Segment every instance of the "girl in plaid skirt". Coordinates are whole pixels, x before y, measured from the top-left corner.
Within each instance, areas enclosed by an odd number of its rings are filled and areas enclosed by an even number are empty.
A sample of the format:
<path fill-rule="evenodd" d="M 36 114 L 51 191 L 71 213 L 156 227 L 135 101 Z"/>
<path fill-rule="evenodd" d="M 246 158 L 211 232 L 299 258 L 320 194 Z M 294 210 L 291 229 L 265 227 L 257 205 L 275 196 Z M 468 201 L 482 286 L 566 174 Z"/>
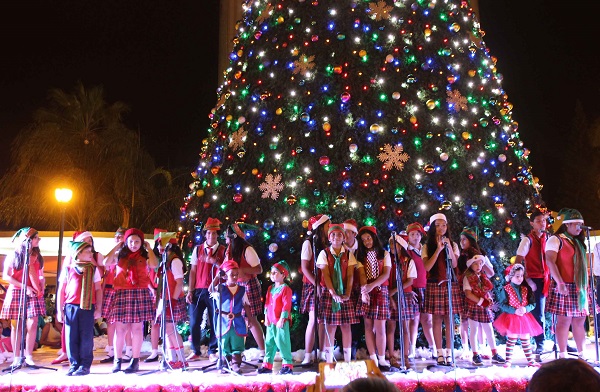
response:
<path fill-rule="evenodd" d="M 365 326 L 365 340 L 371 359 L 385 371 L 390 371 L 390 363 L 385 359 L 386 337 L 385 323 L 390 317 L 389 292 L 388 288 L 391 265 L 391 259 L 389 254 L 383 247 L 377 235 L 376 227 L 366 226 L 360 229 L 358 233 L 359 243 L 355 258 L 363 264 L 368 283 L 361 288 L 362 302 L 359 306 L 362 310 Z"/>
<path fill-rule="evenodd" d="M 394 349 L 396 326 L 401 316 L 403 321 L 404 352 L 405 362 L 408 364 L 411 344 L 411 332 L 409 329 L 409 324 L 419 312 L 416 297 L 412 290 L 412 284 L 417 276 L 417 271 L 414 262 L 407 251 L 408 244 L 403 236 L 397 235 L 393 238 L 389 239 L 392 263 L 389 280 L 390 290 L 390 308 L 391 318 L 386 322 L 387 338 L 387 346 L 390 357 L 390 363 L 393 367 L 400 368 L 400 365 L 393 355 Z M 402 282 L 401 287 L 403 288 L 402 303 L 402 310 L 400 315 L 398 303 L 397 261 L 401 264 Z"/>
<path fill-rule="evenodd" d="M 265 336 L 260 322 L 257 317 L 263 314 L 264 308 L 261 297 L 262 292 L 260 283 L 257 276 L 263 271 L 260 259 L 255 250 L 245 239 L 245 234 L 240 226 L 241 224 L 234 223 L 227 228 L 226 235 L 226 242 L 228 246 L 226 253 L 226 259 L 230 259 L 236 261 L 239 266 L 239 271 L 238 284 L 244 287 L 250 303 L 250 313 L 245 315 L 250 329 L 259 349 L 259 360 L 262 361 L 265 355 Z"/>
<path fill-rule="evenodd" d="M 493 285 L 489 279 L 483 271 L 483 266 L 485 262 L 483 255 L 476 255 L 465 262 L 468 268 L 463 279 L 463 288 L 466 298 L 464 313 L 468 320 L 470 331 L 469 337 L 473 354 L 473 364 L 477 366 L 483 365 L 482 358 L 477 351 L 477 333 L 480 328 L 485 332 L 487 339 L 492 351 L 492 363 L 500 364 L 504 364 L 505 360 L 498 354 L 495 343 L 494 331 L 492 326 L 493 314 L 489 307 L 492 303 L 491 291 L 493 290 Z"/>
<path fill-rule="evenodd" d="M 427 241 L 422 251 L 422 256 L 425 268 L 428 272 L 427 285 L 425 296 L 425 312 L 432 314 L 434 339 L 437 349 L 437 364 L 452 366 L 452 358 L 450 345 L 452 328 L 454 327 L 453 318 L 450 314 L 449 307 L 449 295 L 446 282 L 451 281 L 452 313 L 457 315 L 462 309 L 462 303 L 459 286 L 456 277 L 457 258 L 459 254 L 458 245 L 450 240 L 447 220 L 444 214 L 438 213 L 430 217 Z M 446 341 L 448 346 L 444 354 L 442 346 L 442 338 L 443 322 L 446 327 Z M 451 264 L 450 275 L 448 277 L 446 261 L 447 256 Z"/>
<path fill-rule="evenodd" d="M 44 288 L 45 284 L 43 272 L 44 261 L 39 248 L 40 238 L 37 229 L 26 227 L 16 232 L 13 237 L 16 247 L 15 251 L 7 255 L 4 263 L 3 278 L 10 284 L 8 288 L 0 315 L 0 319 L 11 319 L 11 341 L 14 352 L 14 360 L 10 368 L 17 369 L 24 365 L 33 365 L 32 352 L 35 344 L 38 321 L 38 316 L 44 316 L 46 312 L 44 298 Z M 26 311 L 25 364 L 22 362 L 21 339 L 20 299 L 23 288 L 23 271 L 29 251 L 29 273 L 25 279 L 26 299 Z"/>
<path fill-rule="evenodd" d="M 315 326 L 316 322 L 315 307 L 315 282 L 317 279 L 315 275 L 315 263 L 313 249 L 314 246 L 317 255 L 326 247 L 328 242 L 327 235 L 330 220 L 328 216 L 319 214 L 310 218 L 308 222 L 308 227 L 307 238 L 302 245 L 301 258 L 301 269 L 303 276 L 303 286 L 300 307 L 300 313 L 304 314 L 308 314 L 308 321 L 305 334 L 305 356 L 301 365 L 309 365 L 314 361 L 313 354 L 315 339 Z M 319 336 L 320 348 L 322 351 L 323 335 L 321 327 L 318 332 Z"/>
<path fill-rule="evenodd" d="M 324 350 L 326 354 L 327 362 L 333 362 L 333 348 L 336 330 L 339 325 L 342 335 L 342 343 L 345 362 L 351 360 L 351 346 L 352 340 L 351 325 L 359 322 L 349 299 L 351 293 L 356 263 L 355 257 L 342 246 L 345 238 L 344 226 L 340 224 L 329 224 L 328 236 L 331 246 L 320 252 L 317 261 L 317 267 L 322 271 L 320 284 L 322 292 L 319 307 L 318 322 L 325 325 Z"/>
<path fill-rule="evenodd" d="M 364 335 L 365 331 L 364 326 L 364 321 L 361 307 L 359 305 L 362 303 L 361 298 L 361 287 L 367 283 L 363 264 L 357 260 L 357 264 L 354 273 L 353 285 L 350 297 L 351 305 L 355 312 L 360 322 L 351 325 L 352 339 L 352 349 L 351 358 L 356 360 L 356 353 L 360 341 Z M 357 240 L 358 230 L 358 223 L 353 219 L 348 219 L 343 222 L 346 238 L 343 244 L 346 250 L 356 256 L 359 241 Z"/>
<path fill-rule="evenodd" d="M 584 348 L 585 336 L 584 323 L 588 313 L 588 263 L 583 231 L 581 227 L 584 222 L 582 215 L 575 209 L 562 209 L 559 213 L 556 222 L 563 222 L 553 236 L 548 239 L 545 252 L 547 264 L 553 279 L 546 311 L 557 315 L 556 328 L 556 338 L 561 358 L 566 358 L 569 328 L 571 325 L 574 338 L 580 357 L 584 357 Z"/>
<path fill-rule="evenodd" d="M 131 333 L 132 339 L 132 356 L 129 366 L 125 369 L 125 373 L 133 373 L 139 371 L 139 359 L 143 337 L 143 322 L 153 320 L 154 312 L 152 297 L 148 288 L 150 284 L 149 268 L 157 268 L 158 261 L 148 242 L 144 240 L 143 231 L 133 228 L 127 230 L 124 235 L 124 242 L 120 242 L 109 252 L 103 261 L 106 267 L 116 264 L 115 270 L 114 287 L 115 293 L 109 316 L 109 321 L 115 323 L 115 346 L 120 349 L 123 345 L 126 334 Z M 121 349 L 114 352 L 115 358 L 112 373 L 121 371 L 122 357 Z"/>

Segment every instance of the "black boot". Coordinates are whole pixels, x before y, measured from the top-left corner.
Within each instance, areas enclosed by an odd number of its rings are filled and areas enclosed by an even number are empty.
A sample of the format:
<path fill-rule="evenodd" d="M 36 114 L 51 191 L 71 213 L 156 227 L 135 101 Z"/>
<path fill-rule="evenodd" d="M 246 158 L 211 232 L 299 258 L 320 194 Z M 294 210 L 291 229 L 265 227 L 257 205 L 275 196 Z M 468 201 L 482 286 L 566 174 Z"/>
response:
<path fill-rule="evenodd" d="M 116 360 L 115 358 L 114 364 L 112 369 L 112 373 L 120 372 L 121 370 L 122 359 L 118 358 Z"/>
<path fill-rule="evenodd" d="M 139 369 L 139 358 L 132 358 L 129 365 L 124 371 L 126 373 L 134 373 L 138 371 Z"/>
<path fill-rule="evenodd" d="M 232 358 L 232 362 L 231 369 L 232 371 L 238 374 L 242 374 L 241 369 L 242 362 L 242 358 L 241 354 L 233 354 Z"/>

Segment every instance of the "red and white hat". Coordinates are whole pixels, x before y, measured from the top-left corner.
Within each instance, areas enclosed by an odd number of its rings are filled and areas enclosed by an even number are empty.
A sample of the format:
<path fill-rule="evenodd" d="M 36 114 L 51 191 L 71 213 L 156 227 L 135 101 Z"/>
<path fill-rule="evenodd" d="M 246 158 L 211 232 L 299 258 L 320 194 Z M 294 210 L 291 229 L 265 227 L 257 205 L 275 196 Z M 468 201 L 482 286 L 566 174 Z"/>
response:
<path fill-rule="evenodd" d="M 355 219 L 348 219 L 343 222 L 344 228 L 345 230 L 355 232 L 353 233 L 358 234 L 358 225 Z"/>

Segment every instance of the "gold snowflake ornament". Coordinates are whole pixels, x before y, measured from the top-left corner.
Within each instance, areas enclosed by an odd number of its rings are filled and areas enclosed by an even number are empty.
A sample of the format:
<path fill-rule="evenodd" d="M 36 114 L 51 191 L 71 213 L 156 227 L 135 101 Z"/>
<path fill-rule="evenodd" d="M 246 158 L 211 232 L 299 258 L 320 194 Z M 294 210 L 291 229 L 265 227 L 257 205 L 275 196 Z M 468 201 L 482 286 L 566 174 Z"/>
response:
<path fill-rule="evenodd" d="M 263 10 L 260 15 L 256 18 L 256 21 L 260 24 L 264 22 L 267 18 L 269 18 L 271 13 L 273 9 L 273 6 L 270 4 L 268 4 Z"/>
<path fill-rule="evenodd" d="M 274 200 L 277 200 L 279 193 L 283 190 L 284 186 L 281 182 L 282 177 L 281 173 L 274 176 L 272 174 L 267 174 L 265 178 L 265 182 L 264 182 L 259 185 L 259 189 L 263 192 L 262 194 L 262 198 L 270 198 Z"/>
<path fill-rule="evenodd" d="M 461 110 L 467 111 L 468 110 L 467 103 L 467 99 L 463 96 L 462 96 L 458 90 L 453 90 L 451 91 L 447 91 L 448 99 L 447 97 L 447 101 L 451 106 L 452 104 L 452 109 L 457 112 Z"/>
<path fill-rule="evenodd" d="M 394 146 L 386 143 L 382 148 L 382 152 L 377 156 L 380 161 L 384 163 L 383 167 L 385 171 L 390 169 L 395 168 L 402 171 L 404 167 L 404 163 L 408 161 L 410 157 L 406 152 L 404 152 L 402 144 L 398 144 Z"/>
<path fill-rule="evenodd" d="M 393 8 L 393 6 L 389 6 L 385 1 L 381 0 L 376 3 L 369 3 L 369 8 L 368 13 L 374 20 L 379 21 L 383 19 L 389 19 L 390 15 L 389 13 Z"/>
<path fill-rule="evenodd" d="M 242 147 L 243 147 L 244 143 L 246 140 L 247 134 L 247 130 L 246 132 L 242 126 L 238 130 L 230 135 L 229 140 L 230 141 L 229 146 L 233 151 L 236 151 Z"/>
<path fill-rule="evenodd" d="M 315 57 L 314 55 L 309 57 L 302 55 L 299 59 L 299 60 L 294 61 L 293 75 L 294 74 L 300 74 L 298 73 L 304 74 L 309 71 L 313 69 L 315 65 L 314 61 Z"/>

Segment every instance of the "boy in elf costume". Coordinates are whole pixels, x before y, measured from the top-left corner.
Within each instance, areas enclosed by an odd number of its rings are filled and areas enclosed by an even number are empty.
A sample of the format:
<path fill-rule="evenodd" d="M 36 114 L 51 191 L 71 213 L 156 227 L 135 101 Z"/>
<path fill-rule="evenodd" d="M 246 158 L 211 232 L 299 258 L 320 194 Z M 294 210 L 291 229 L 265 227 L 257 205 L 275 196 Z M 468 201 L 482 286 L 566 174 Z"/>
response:
<path fill-rule="evenodd" d="M 66 376 L 81 376 L 89 374 L 93 358 L 94 320 L 100 317 L 102 309 L 102 299 L 101 276 L 99 271 L 92 261 L 92 247 L 89 243 L 72 241 L 70 244 L 72 261 L 69 265 L 65 266 L 64 273 L 61 274 L 59 292 L 57 303 L 57 317 L 60 322 L 65 322 L 66 345 L 67 353 L 71 365 Z"/>
<path fill-rule="evenodd" d="M 245 338 L 247 335 L 247 328 L 245 320 L 242 314 L 242 310 L 248 312 L 250 304 L 244 287 L 237 284 L 239 273 L 239 265 L 233 260 L 227 260 L 221 264 L 220 270 L 224 272 L 226 277 L 225 283 L 219 283 L 220 274 L 217 274 L 210 287 L 211 296 L 215 301 L 215 308 L 214 327 L 217 338 L 220 339 L 220 348 L 227 359 L 228 363 L 231 363 L 230 370 L 241 375 L 242 354 L 245 348 Z M 221 370 L 221 373 L 226 373 L 226 370 Z"/>
<path fill-rule="evenodd" d="M 281 369 L 278 374 L 293 374 L 293 361 L 291 351 L 291 340 L 289 331 L 291 322 L 292 290 L 284 281 L 288 278 L 290 273 L 288 264 L 284 261 L 280 261 L 272 266 L 270 274 L 270 278 L 274 283 L 267 291 L 265 302 L 265 325 L 267 329 L 265 344 L 266 353 L 262 367 L 257 371 L 259 374 L 272 373 L 273 363 L 277 349 L 279 349 L 283 360 L 283 364 Z"/>

